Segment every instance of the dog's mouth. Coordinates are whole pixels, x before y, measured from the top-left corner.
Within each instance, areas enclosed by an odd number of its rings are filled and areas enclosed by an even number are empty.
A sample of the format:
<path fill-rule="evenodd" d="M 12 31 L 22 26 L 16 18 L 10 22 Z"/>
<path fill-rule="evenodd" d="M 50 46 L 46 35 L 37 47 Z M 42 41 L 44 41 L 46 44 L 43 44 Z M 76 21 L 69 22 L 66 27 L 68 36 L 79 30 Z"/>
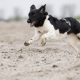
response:
<path fill-rule="evenodd" d="M 34 20 L 30 25 L 32 28 L 34 26 L 36 22 Z"/>
<path fill-rule="evenodd" d="M 36 21 L 31 21 L 29 18 L 27 21 L 28 24 L 29 22 L 31 27 L 35 25 L 36 23 Z"/>

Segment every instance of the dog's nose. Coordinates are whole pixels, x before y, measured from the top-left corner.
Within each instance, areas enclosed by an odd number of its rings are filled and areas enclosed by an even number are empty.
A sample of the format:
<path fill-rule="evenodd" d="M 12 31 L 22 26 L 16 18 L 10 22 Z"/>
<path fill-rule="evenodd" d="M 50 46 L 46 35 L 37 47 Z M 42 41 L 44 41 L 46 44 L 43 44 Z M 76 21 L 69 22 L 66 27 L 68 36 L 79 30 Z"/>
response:
<path fill-rule="evenodd" d="M 28 18 L 27 23 L 30 23 L 32 21 L 29 19 Z"/>

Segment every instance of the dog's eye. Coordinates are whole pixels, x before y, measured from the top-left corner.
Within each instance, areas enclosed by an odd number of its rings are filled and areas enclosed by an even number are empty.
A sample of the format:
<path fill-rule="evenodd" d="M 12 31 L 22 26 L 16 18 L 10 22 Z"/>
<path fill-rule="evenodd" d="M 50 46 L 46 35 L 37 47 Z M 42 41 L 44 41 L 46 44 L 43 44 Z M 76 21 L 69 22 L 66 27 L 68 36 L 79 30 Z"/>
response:
<path fill-rule="evenodd" d="M 29 13 L 29 16 L 32 16 L 36 13 Z"/>
<path fill-rule="evenodd" d="M 32 13 L 33 16 L 35 13 Z"/>

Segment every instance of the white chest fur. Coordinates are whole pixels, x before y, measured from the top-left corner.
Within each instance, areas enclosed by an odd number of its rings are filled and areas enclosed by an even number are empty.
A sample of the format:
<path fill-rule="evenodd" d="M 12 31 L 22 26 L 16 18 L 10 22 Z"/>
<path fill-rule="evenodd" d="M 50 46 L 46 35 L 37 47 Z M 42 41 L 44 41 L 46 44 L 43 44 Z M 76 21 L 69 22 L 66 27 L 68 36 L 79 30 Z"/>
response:
<path fill-rule="evenodd" d="M 45 34 L 49 37 L 48 38 L 52 39 L 56 39 L 64 37 L 63 36 L 63 35 L 59 33 L 59 30 L 55 30 L 54 28 L 54 24 L 53 26 L 48 19 L 49 16 L 47 16 L 45 21 L 44 22 L 43 26 L 36 28 L 35 28 L 37 32 L 41 32 L 39 33 L 43 34 L 47 33 Z"/>
<path fill-rule="evenodd" d="M 41 32 L 42 33 L 49 33 L 47 32 L 52 31 L 52 33 L 55 33 L 55 30 L 53 26 L 48 19 L 48 16 L 47 16 L 45 21 L 44 22 L 43 26 L 36 28 L 36 30 Z"/>
<path fill-rule="evenodd" d="M 44 35 L 49 39 L 49 38 L 53 39 L 54 38 L 55 40 L 56 36 L 56 31 L 58 30 L 55 30 L 53 25 L 52 25 L 48 19 L 49 16 L 47 16 L 44 22 L 43 26 L 36 28 L 35 28 L 37 32 L 39 32 Z"/>

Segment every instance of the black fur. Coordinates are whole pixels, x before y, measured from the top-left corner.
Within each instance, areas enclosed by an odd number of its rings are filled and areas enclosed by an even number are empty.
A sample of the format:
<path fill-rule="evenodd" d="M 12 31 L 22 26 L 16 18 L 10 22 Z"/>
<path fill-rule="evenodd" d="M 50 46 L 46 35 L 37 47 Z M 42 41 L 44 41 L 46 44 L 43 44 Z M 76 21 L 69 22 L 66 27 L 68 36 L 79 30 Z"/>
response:
<path fill-rule="evenodd" d="M 75 19 L 71 17 L 67 17 L 69 18 L 64 18 L 69 21 L 70 21 L 71 25 L 70 27 L 71 29 L 68 33 L 68 34 L 72 33 L 76 34 L 80 33 L 80 23 Z"/>
<path fill-rule="evenodd" d="M 48 19 L 52 25 L 54 26 L 55 30 L 59 29 L 59 32 L 63 34 L 64 33 L 67 32 L 67 34 L 71 34 L 71 33 L 77 34 L 80 33 L 80 23 L 77 20 L 71 17 L 67 17 L 63 19 L 57 19 L 57 18 L 50 15 L 50 14 Z M 29 16 L 29 19 L 26 21 L 31 24 L 32 26 L 35 26 L 35 27 L 42 27 L 44 23 L 44 21 L 45 21 L 46 17 L 48 14 L 45 9 L 46 9 L 46 5 L 41 6 L 39 9 L 36 9 L 35 5 L 33 5 L 30 7 L 30 11 L 28 15 Z M 68 23 L 68 22 L 70 22 Z M 69 24 L 69 23 L 71 23 Z"/>
<path fill-rule="evenodd" d="M 71 17 L 67 17 L 67 18 L 61 19 L 59 20 L 59 19 L 57 19 L 57 18 L 53 17 L 50 15 L 48 19 L 52 25 L 54 26 L 55 29 L 57 30 L 58 28 L 60 33 L 64 33 L 67 32 L 67 34 L 71 34 L 71 33 L 77 34 L 80 33 L 80 23 L 75 19 Z M 71 25 L 68 24 L 66 21 L 70 22 Z M 67 20 L 65 21 L 65 20 Z"/>
<path fill-rule="evenodd" d="M 30 7 L 30 11 L 34 10 L 35 9 L 36 9 L 35 5 L 33 5 Z"/>
<path fill-rule="evenodd" d="M 32 26 L 38 27 L 43 26 L 45 20 L 48 13 L 45 11 L 45 7 L 46 5 L 41 6 L 39 9 L 36 9 L 35 5 L 32 5 L 30 9 L 29 16 L 28 14 L 29 18 L 27 21 L 28 23 L 32 24 Z"/>

